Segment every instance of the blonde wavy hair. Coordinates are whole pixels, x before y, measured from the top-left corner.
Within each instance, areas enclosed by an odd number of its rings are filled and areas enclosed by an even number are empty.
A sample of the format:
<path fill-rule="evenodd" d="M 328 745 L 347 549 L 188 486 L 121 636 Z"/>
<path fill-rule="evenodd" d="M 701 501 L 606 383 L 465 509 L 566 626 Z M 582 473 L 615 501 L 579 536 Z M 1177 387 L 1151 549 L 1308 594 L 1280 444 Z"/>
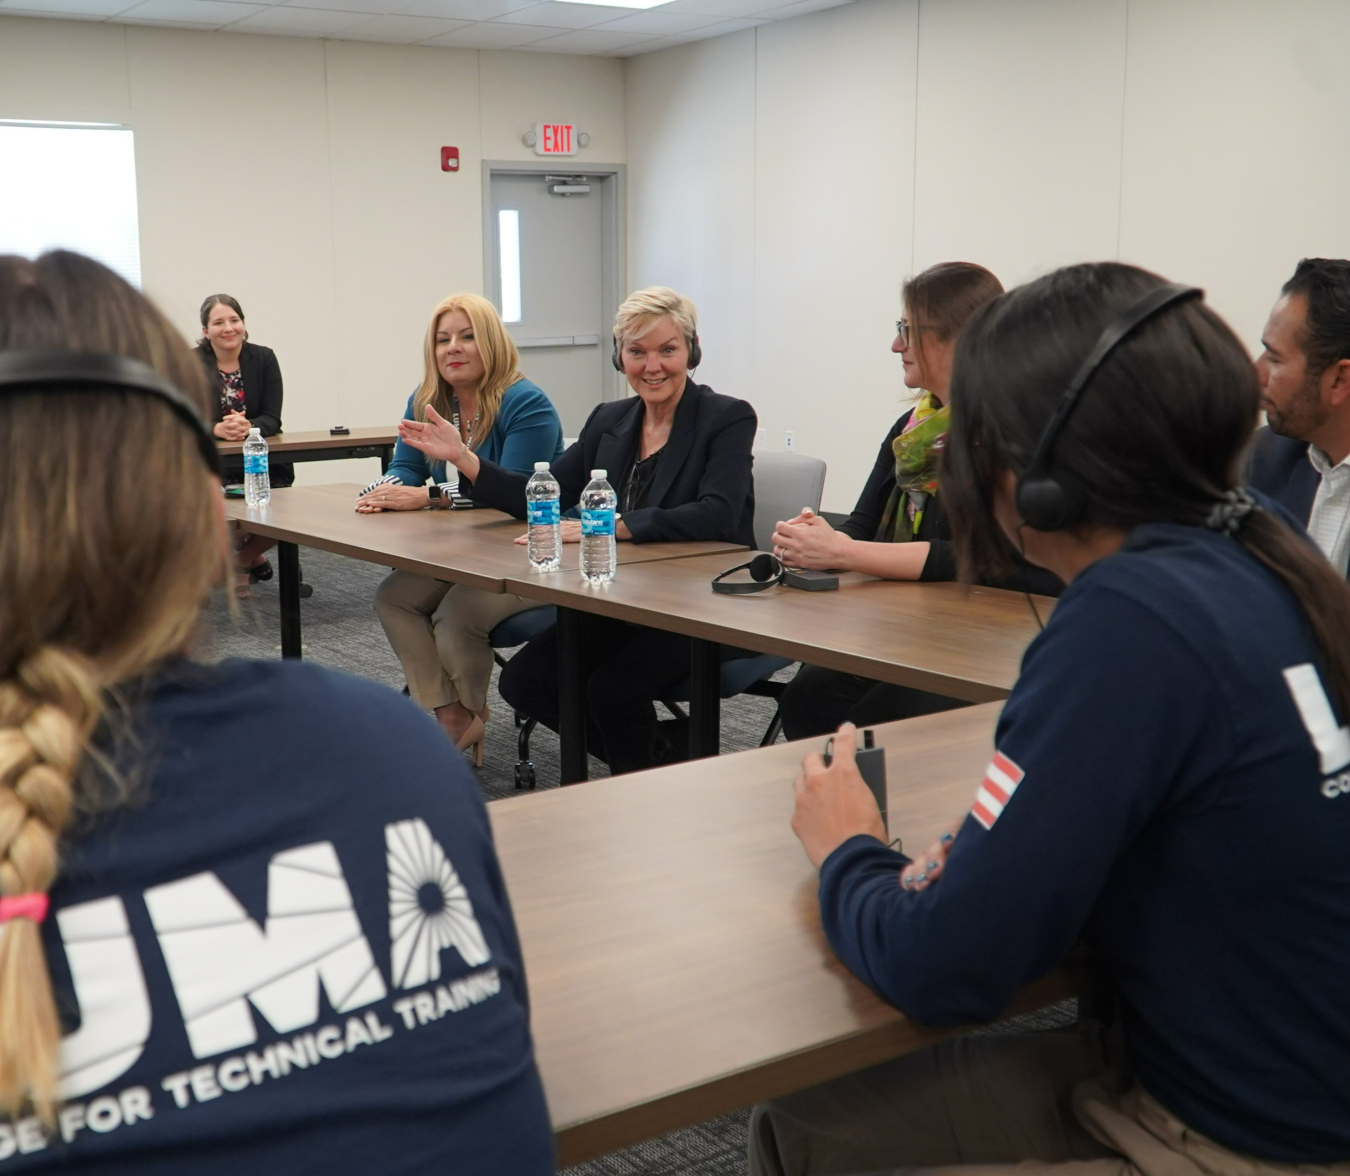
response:
<path fill-rule="evenodd" d="M 619 307 L 614 322 L 613 332 L 618 346 L 623 349 L 631 340 L 644 336 L 660 318 L 671 317 L 684 337 L 691 351 L 697 331 L 697 310 L 692 300 L 670 288 L 662 286 L 653 286 L 631 293 Z"/>
<path fill-rule="evenodd" d="M 219 483 L 202 463 L 197 441 L 169 407 L 146 395 L 112 389 L 47 390 L 0 394 L 0 896 L 49 891 L 59 873 L 61 840 L 73 818 L 126 800 L 124 779 L 99 768 L 100 725 L 118 710 L 108 700 L 184 649 L 209 588 L 223 579 L 227 566 Z M 167 320 L 140 294 L 102 265 L 70 252 L 52 252 L 36 260 L 0 256 L 0 349 L 113 353 L 137 359 L 158 370 L 204 408 L 208 391 L 202 366 Z M 22 915 L 0 925 L 0 1114 L 16 1116 L 31 1108 L 50 1124 L 59 1098 L 60 1025 L 39 926 Z"/>
<path fill-rule="evenodd" d="M 451 389 L 438 370 L 435 353 L 437 328 L 443 315 L 459 309 L 468 317 L 485 369 L 478 393 L 479 405 L 479 422 L 473 433 L 471 447 L 476 450 L 491 432 L 506 389 L 524 376 L 518 371 L 519 354 L 494 305 L 487 299 L 473 293 L 461 293 L 445 297 L 434 308 L 424 341 L 424 374 L 422 382 L 414 397 L 413 407 L 415 420 L 426 421 L 426 405 L 432 405 L 440 415 L 449 420 L 451 413 Z"/>

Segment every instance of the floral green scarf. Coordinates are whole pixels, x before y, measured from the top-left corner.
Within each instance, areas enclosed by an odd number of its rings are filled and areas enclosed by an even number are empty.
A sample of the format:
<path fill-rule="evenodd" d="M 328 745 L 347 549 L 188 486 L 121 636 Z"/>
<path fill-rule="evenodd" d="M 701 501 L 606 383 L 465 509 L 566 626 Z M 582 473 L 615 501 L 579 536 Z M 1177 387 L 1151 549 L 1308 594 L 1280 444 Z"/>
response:
<path fill-rule="evenodd" d="M 936 492 L 938 462 L 950 423 L 950 409 L 929 392 L 924 391 L 903 430 L 891 443 L 896 460 L 895 485 L 883 514 L 876 540 L 886 542 L 907 542 L 915 539 L 922 522 L 924 508 L 929 497 Z"/>

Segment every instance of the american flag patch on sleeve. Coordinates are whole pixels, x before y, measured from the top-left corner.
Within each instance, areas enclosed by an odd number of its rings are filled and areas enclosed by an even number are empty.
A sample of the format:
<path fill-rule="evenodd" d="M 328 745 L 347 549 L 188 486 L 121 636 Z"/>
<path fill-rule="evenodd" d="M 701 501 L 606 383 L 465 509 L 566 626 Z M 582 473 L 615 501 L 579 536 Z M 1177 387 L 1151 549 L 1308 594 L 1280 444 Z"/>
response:
<path fill-rule="evenodd" d="M 1023 770 L 1002 752 L 995 751 L 993 759 L 987 768 L 985 776 L 978 790 L 970 813 L 986 830 L 990 830 L 1011 798 L 1024 776 Z"/>

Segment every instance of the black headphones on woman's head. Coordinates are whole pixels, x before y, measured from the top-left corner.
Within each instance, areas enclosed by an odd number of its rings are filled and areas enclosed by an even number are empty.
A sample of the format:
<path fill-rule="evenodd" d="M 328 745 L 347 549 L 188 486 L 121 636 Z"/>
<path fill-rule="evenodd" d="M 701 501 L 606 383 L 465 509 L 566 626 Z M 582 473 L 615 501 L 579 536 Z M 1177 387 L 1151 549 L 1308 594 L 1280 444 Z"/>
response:
<path fill-rule="evenodd" d="M 701 346 L 697 330 L 689 341 L 689 350 L 688 369 L 696 369 L 701 362 L 702 358 Z M 621 343 L 617 333 L 614 337 L 614 345 L 612 359 L 615 369 L 622 373 L 624 369 L 621 354 Z"/>
<path fill-rule="evenodd" d="M 1050 470 L 1051 449 L 1089 381 L 1112 351 L 1139 327 L 1167 308 L 1179 302 L 1204 296 L 1203 289 L 1169 283 L 1151 292 L 1131 305 L 1103 330 L 1095 346 L 1080 366 L 1060 399 L 1037 444 L 1030 462 L 1016 483 L 1015 502 L 1022 522 L 1036 530 L 1053 531 L 1067 528 L 1081 521 L 1086 501 L 1085 491 L 1072 477 L 1063 472 L 1052 474 Z"/>
<path fill-rule="evenodd" d="M 220 475 L 220 459 L 215 440 L 197 409 L 184 393 L 159 372 L 137 360 L 114 354 L 16 350 L 0 352 L 0 394 L 29 392 L 50 387 L 94 392 L 106 386 L 150 395 L 166 403 L 193 433 L 204 461 L 214 474 Z"/>

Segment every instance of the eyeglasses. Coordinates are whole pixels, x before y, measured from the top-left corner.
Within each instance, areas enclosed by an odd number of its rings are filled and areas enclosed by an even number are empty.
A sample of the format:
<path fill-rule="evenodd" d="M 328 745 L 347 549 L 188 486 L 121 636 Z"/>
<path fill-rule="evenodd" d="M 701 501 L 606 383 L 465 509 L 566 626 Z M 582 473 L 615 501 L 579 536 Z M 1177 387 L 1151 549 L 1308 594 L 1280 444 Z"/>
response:
<path fill-rule="evenodd" d="M 896 320 L 896 331 L 902 346 L 906 348 L 910 347 L 914 336 L 932 327 L 924 325 L 911 325 L 907 319 Z"/>

